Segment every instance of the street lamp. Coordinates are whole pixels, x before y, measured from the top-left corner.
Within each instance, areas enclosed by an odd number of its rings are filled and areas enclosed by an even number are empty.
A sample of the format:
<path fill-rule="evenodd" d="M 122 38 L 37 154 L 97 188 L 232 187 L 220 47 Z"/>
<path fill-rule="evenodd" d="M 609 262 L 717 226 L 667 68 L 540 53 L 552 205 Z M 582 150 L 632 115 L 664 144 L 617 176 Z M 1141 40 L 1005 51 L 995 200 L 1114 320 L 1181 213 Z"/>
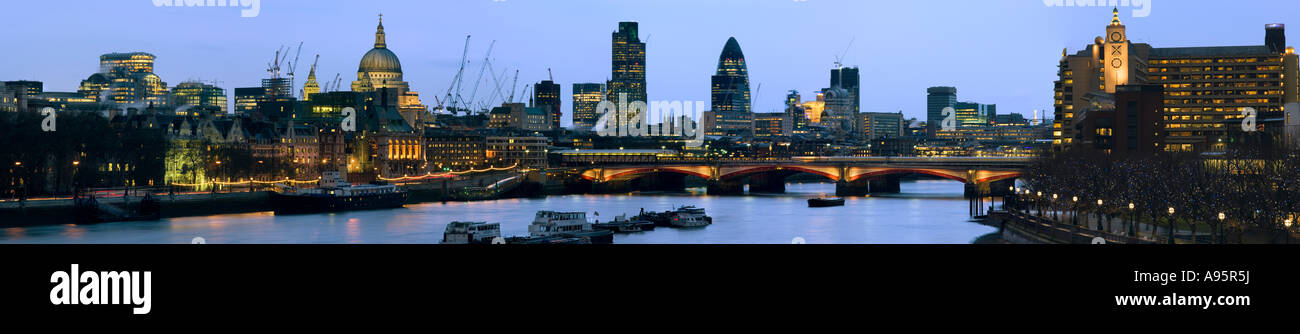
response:
<path fill-rule="evenodd" d="M 1169 221 L 1169 225 L 1168 231 L 1169 239 L 1168 241 L 1170 245 L 1175 244 L 1175 240 L 1174 238 L 1175 234 L 1174 230 L 1175 226 L 1174 220 L 1175 208 L 1170 206 L 1167 211 L 1170 215 Z"/>
<path fill-rule="evenodd" d="M 1078 225 L 1078 221 L 1077 217 L 1078 213 L 1078 203 L 1079 199 L 1077 196 L 1073 196 L 1072 199 L 1073 210 L 1072 211 L 1072 221 L 1073 225 Z"/>
<path fill-rule="evenodd" d="M 1103 212 L 1102 207 L 1104 203 L 1102 199 L 1098 199 L 1097 202 L 1098 208 L 1097 212 L 1098 218 L 1098 228 L 1104 232 L 1109 232 L 1104 229 L 1102 224 L 1103 216 L 1102 218 Z"/>
<path fill-rule="evenodd" d="M 1135 204 L 1131 202 L 1127 205 L 1130 210 L 1131 218 L 1129 222 L 1129 237 L 1136 237 L 1136 221 Z"/>
<path fill-rule="evenodd" d="M 1225 213 L 1222 212 L 1218 213 L 1217 217 L 1220 221 L 1220 222 L 1219 226 L 1217 226 L 1220 231 L 1218 231 L 1221 236 L 1222 232 L 1222 230 L 1224 226 L 1224 222 L 1226 218 L 1226 217 Z"/>
<path fill-rule="evenodd" d="M 1035 203 L 1037 204 L 1038 217 L 1043 217 L 1043 208 L 1042 203 L 1043 199 L 1043 195 L 1041 191 L 1039 191 L 1035 194 L 1037 194 Z"/>

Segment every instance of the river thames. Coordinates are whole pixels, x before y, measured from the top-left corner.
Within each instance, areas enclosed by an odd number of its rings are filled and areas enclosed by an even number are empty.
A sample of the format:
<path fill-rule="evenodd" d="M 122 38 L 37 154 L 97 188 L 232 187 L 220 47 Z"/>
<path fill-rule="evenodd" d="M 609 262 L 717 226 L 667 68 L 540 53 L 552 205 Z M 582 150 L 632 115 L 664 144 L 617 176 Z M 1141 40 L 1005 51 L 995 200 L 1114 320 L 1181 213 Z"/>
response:
<path fill-rule="evenodd" d="M 270 212 L 165 219 L 161 221 L 110 223 L 91 225 L 58 225 L 4 229 L 0 243 L 172 244 L 190 243 L 196 236 L 211 244 L 296 244 L 377 243 L 422 244 L 440 242 L 446 223 L 453 221 L 483 221 L 500 223 L 503 236 L 526 236 L 535 213 L 540 210 L 587 212 L 589 220 L 607 221 L 621 214 L 634 215 L 643 208 L 648 211 L 664 211 L 676 206 L 693 205 L 704 208 L 715 222 L 710 226 L 692 229 L 659 228 L 652 231 L 615 235 L 615 244 L 788 244 L 799 240 L 811 244 L 956 244 L 970 243 L 997 229 L 972 222 L 961 183 L 943 180 L 903 181 L 900 193 L 848 199 L 843 207 L 809 208 L 805 200 L 834 194 L 835 186 L 830 183 L 791 183 L 783 194 L 752 194 L 745 196 L 705 196 L 703 188 L 674 193 L 642 193 L 611 195 L 562 195 L 533 199 L 506 199 L 491 201 L 408 204 L 402 209 L 306 215 L 276 216 Z"/>

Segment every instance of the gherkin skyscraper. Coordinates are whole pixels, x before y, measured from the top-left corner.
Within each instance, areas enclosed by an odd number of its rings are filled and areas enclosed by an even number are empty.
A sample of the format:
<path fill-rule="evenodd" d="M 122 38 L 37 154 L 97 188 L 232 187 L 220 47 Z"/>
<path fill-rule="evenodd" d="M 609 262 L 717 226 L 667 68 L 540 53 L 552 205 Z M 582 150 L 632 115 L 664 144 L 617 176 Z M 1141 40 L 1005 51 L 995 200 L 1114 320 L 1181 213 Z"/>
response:
<path fill-rule="evenodd" d="M 710 135 L 750 137 L 753 133 L 753 114 L 751 108 L 751 95 L 747 68 L 744 55 L 736 39 L 732 37 L 726 43 L 720 55 L 716 73 L 712 77 L 711 112 L 705 115 L 713 119 L 705 119 L 706 124 L 713 125 L 706 129 L 706 133 Z"/>

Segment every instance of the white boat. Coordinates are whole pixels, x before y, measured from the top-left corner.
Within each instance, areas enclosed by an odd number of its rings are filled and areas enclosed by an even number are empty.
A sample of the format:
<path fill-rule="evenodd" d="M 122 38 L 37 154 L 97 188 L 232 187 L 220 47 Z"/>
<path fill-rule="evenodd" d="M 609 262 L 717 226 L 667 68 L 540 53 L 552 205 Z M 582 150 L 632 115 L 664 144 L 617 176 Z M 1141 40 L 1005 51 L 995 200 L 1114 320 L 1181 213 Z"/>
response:
<path fill-rule="evenodd" d="M 671 212 L 669 223 L 671 226 L 678 227 L 701 227 L 709 225 L 712 223 L 711 217 L 707 216 L 704 209 L 691 206 L 685 206 L 677 209 Z"/>
<path fill-rule="evenodd" d="M 585 212 L 568 212 L 538 211 L 534 220 L 529 227 L 530 238 L 563 237 L 591 238 L 592 243 L 611 243 L 613 233 L 609 231 L 595 230 L 592 223 L 588 222 Z"/>
<path fill-rule="evenodd" d="M 499 223 L 473 222 L 450 222 L 445 229 L 442 244 L 490 244 L 501 236 Z"/>

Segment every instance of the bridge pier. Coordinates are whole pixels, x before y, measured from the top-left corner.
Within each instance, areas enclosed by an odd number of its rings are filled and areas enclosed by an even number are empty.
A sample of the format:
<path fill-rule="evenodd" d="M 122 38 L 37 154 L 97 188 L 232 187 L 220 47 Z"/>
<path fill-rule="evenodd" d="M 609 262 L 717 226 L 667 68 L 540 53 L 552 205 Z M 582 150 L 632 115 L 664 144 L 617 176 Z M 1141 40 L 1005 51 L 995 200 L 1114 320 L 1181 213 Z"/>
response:
<path fill-rule="evenodd" d="M 861 196 L 867 196 L 870 192 L 870 181 L 865 179 L 861 179 L 853 181 L 838 181 L 836 185 L 836 196 L 842 197 Z"/>
<path fill-rule="evenodd" d="M 786 184 L 785 180 L 788 175 L 780 173 L 764 173 L 749 176 L 748 181 L 750 192 L 779 193 L 784 193 L 786 190 Z"/>
<path fill-rule="evenodd" d="M 732 179 L 734 180 L 709 180 L 707 187 L 707 195 L 743 195 L 745 192 L 745 184 L 740 180 Z"/>
<path fill-rule="evenodd" d="M 889 175 L 879 178 L 873 179 L 869 181 L 869 192 L 874 194 L 879 193 L 901 193 L 901 176 L 895 175 Z"/>

